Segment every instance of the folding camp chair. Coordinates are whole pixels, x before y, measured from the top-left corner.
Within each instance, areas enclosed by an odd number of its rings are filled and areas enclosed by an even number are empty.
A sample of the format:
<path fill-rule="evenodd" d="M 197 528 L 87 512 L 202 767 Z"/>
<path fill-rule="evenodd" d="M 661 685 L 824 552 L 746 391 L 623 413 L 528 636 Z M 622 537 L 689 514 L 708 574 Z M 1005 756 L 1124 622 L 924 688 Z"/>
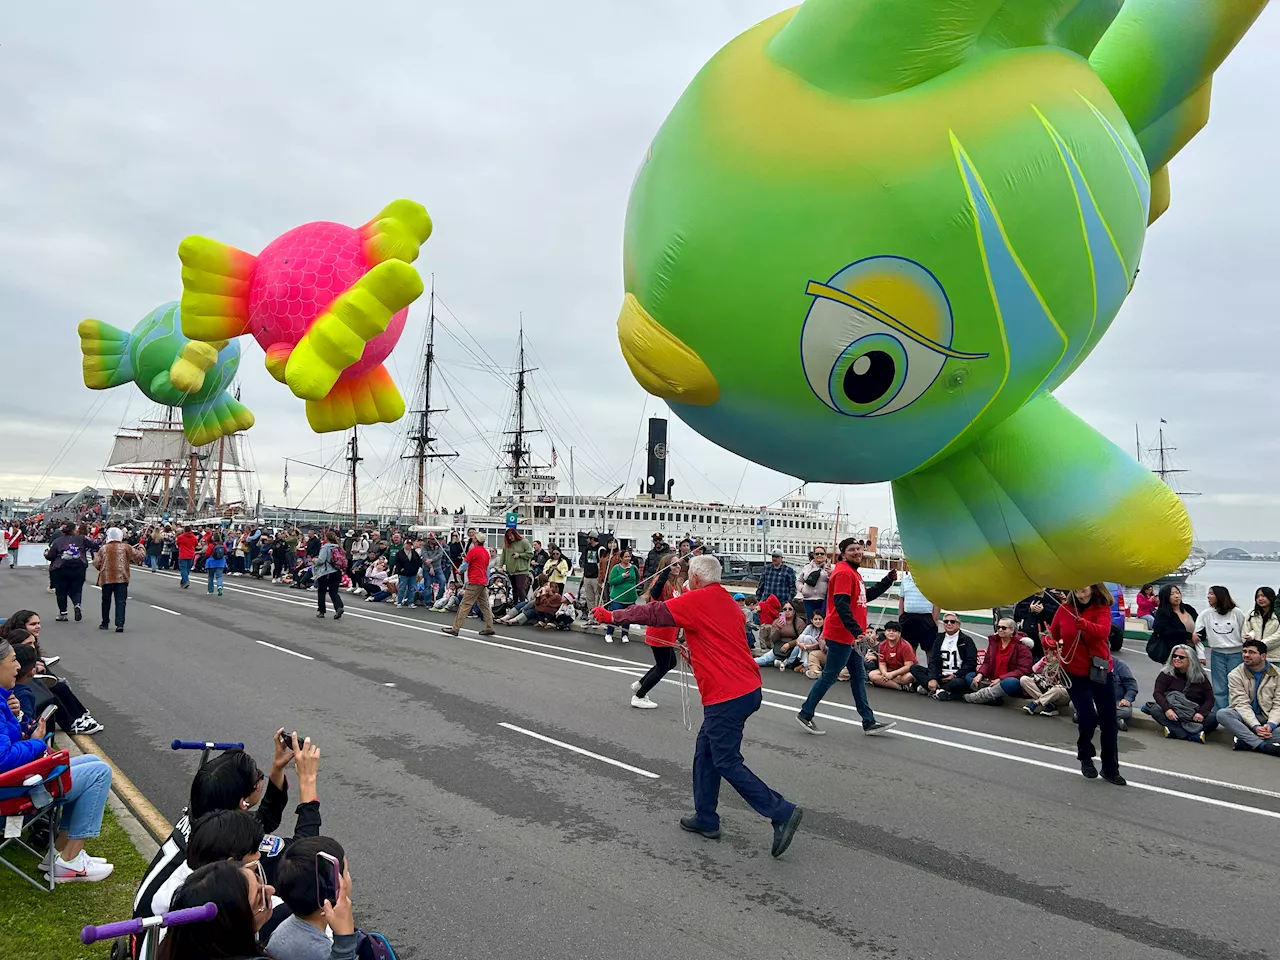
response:
<path fill-rule="evenodd" d="M 0 816 L 4 824 L 4 838 L 0 845 L 0 862 L 37 888 L 52 891 L 55 885 L 50 869 L 47 881 L 36 866 L 34 874 L 6 857 L 6 852 L 22 850 L 47 863 L 52 863 L 63 802 L 72 782 L 68 751 L 58 751 L 14 769 L 0 774 Z M 48 837 L 40 844 L 46 849 L 36 849 L 22 838 L 45 830 Z"/>

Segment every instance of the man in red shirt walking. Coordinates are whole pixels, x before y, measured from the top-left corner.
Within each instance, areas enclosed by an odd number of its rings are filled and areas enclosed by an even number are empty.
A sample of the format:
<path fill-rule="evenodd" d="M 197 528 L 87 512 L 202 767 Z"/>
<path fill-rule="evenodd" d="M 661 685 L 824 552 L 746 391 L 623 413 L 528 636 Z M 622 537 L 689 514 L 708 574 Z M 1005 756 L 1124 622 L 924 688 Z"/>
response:
<path fill-rule="evenodd" d="M 829 577 L 827 602 L 823 633 L 827 646 L 827 656 L 821 676 L 815 680 L 808 696 L 796 718 L 807 732 L 817 735 L 826 734 L 814 722 L 814 713 L 827 691 L 837 680 L 841 672 L 847 665 L 854 702 L 862 721 L 865 735 L 881 734 L 896 726 L 895 722 L 884 723 L 877 720 L 866 698 L 866 667 L 861 655 L 851 656 L 858 638 L 867 630 L 867 601 L 883 593 L 892 582 L 893 570 L 868 593 L 858 569 L 863 556 L 863 543 L 857 539 L 847 538 L 838 545 L 840 558 Z"/>
<path fill-rule="evenodd" d="M 721 836 L 717 806 L 721 778 L 728 781 L 756 812 L 770 820 L 775 831 L 770 853 L 777 858 L 787 849 L 803 816 L 803 810 L 774 791 L 747 767 L 740 752 L 745 720 L 760 708 L 762 700 L 760 671 L 743 640 L 746 619 L 739 606 L 721 584 L 722 568 L 716 557 L 703 555 L 690 559 L 688 591 L 672 599 L 611 611 L 599 606 L 592 613 L 598 622 L 625 626 L 631 624 L 684 629 L 688 656 L 704 707 L 704 719 L 697 737 L 693 767 L 694 815 L 680 818 L 680 828 L 716 840 Z"/>
<path fill-rule="evenodd" d="M 474 527 L 467 531 L 470 542 L 465 558 L 466 570 L 466 584 L 462 599 L 457 608 L 454 626 L 444 627 L 442 631 L 457 636 L 473 606 L 478 605 L 484 620 L 484 628 L 478 632 L 483 636 L 494 636 L 493 617 L 487 588 L 490 553 L 484 544 L 483 538 Z"/>
<path fill-rule="evenodd" d="M 184 526 L 181 532 L 175 539 L 175 543 L 178 553 L 178 563 L 180 574 L 180 587 L 188 588 L 190 574 L 195 562 L 197 543 L 197 537 L 188 526 Z"/>

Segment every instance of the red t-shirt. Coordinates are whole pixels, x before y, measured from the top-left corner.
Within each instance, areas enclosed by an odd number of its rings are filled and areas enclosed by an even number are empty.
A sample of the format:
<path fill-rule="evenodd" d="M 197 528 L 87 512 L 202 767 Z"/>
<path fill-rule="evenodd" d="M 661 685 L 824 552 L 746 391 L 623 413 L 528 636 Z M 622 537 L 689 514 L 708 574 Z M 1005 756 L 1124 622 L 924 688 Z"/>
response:
<path fill-rule="evenodd" d="M 473 585 L 482 585 L 488 583 L 488 568 L 490 560 L 490 553 L 484 545 L 478 543 L 469 548 L 465 556 L 465 560 L 468 566 L 467 573 L 467 583 Z"/>
<path fill-rule="evenodd" d="M 730 594 L 718 583 L 686 592 L 664 603 L 679 627 L 683 628 L 689 649 L 691 667 L 704 706 L 725 702 L 751 693 L 761 687 L 760 670 L 747 646 L 745 634 L 745 616 Z"/>
<path fill-rule="evenodd" d="M 840 619 L 835 607 L 834 598 L 839 595 L 846 595 L 850 597 L 852 614 L 862 631 L 866 632 L 867 620 L 867 599 L 865 586 L 859 572 L 849 563 L 842 561 L 836 564 L 829 578 L 827 599 L 822 637 L 829 641 L 846 644 L 853 644 L 856 639 L 848 630 Z"/>
<path fill-rule="evenodd" d="M 197 538 L 193 533 L 185 532 L 175 537 L 175 544 L 178 550 L 178 559 L 185 559 L 194 560 L 197 543 Z"/>
<path fill-rule="evenodd" d="M 887 640 L 880 643 L 877 650 L 878 659 L 884 664 L 885 669 L 891 672 L 899 670 L 906 664 L 912 664 L 917 661 L 911 644 L 900 638 L 895 646 Z"/>

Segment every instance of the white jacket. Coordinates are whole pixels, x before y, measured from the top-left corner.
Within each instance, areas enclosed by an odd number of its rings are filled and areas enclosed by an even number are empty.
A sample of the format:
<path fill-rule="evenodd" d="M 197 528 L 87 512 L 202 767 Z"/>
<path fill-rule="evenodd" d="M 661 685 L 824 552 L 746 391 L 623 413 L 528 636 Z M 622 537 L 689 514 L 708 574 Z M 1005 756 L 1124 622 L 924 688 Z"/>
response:
<path fill-rule="evenodd" d="M 819 565 L 812 561 L 801 569 L 797 577 L 797 584 L 802 600 L 825 600 L 827 596 L 829 576 L 831 568 L 829 564 Z M 816 570 L 820 572 L 816 585 L 810 587 L 807 582 L 807 578 Z"/>
<path fill-rule="evenodd" d="M 1273 615 L 1268 618 L 1264 627 L 1261 615 L 1257 614 L 1250 614 L 1245 620 L 1242 632 L 1243 639 L 1252 639 L 1261 640 L 1267 644 L 1270 649 L 1280 642 L 1280 617 Z"/>

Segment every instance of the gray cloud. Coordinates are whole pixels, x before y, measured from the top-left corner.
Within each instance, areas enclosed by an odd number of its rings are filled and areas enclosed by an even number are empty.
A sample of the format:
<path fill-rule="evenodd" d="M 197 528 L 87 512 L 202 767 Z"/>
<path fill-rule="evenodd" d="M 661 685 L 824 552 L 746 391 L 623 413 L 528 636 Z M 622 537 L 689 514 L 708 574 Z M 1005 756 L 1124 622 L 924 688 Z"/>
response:
<path fill-rule="evenodd" d="M 253 251 L 296 223 L 319 218 L 361 223 L 392 198 L 408 195 L 426 204 L 437 224 L 419 265 L 435 274 L 442 299 L 495 360 L 510 365 L 520 313 L 538 356 L 540 390 L 567 486 L 567 446 L 574 444 L 578 489 L 600 491 L 639 474 L 629 463 L 645 397 L 626 371 L 612 332 L 621 293 L 621 226 L 631 180 L 650 138 L 689 79 L 721 44 L 780 6 L 774 2 L 558 3 L 551 8 L 497 1 L 471 4 L 286 5 L 234 3 L 202 8 L 159 2 L 77 6 L 74 18 L 56 5 L 29 5 L 8 14 L 0 75 L 7 97 L 0 109 L 0 260 L 7 402 L 0 411 L 0 490 L 13 496 L 96 478 L 116 427 L 145 413 L 145 400 L 125 387 L 100 398 L 81 386 L 75 323 L 88 315 L 125 327 L 179 291 L 176 245 L 188 233 L 202 233 Z M 1190 485 L 1207 493 L 1191 509 L 1202 536 L 1274 536 L 1265 511 L 1280 457 L 1273 439 L 1270 252 L 1277 247 L 1269 160 L 1277 148 L 1273 110 L 1280 88 L 1266 51 L 1280 42 L 1280 18 L 1268 13 L 1217 78 L 1211 125 L 1173 165 L 1173 207 L 1150 233 L 1138 286 L 1102 344 L 1058 394 L 1066 403 L 1118 443 L 1130 448 L 1135 421 L 1148 436 L 1167 417 Z M 259 419 L 249 438 L 267 500 L 279 500 L 283 455 L 325 463 L 345 438 L 310 434 L 299 402 L 264 372 L 260 348 L 244 341 L 243 396 Z M 511 398 L 444 331 L 439 347 L 458 392 L 440 432 L 463 453 L 459 473 L 481 493 L 491 493 L 491 447 Z M 696 498 L 772 502 L 796 481 L 732 457 L 673 422 L 677 490 Z M 401 427 L 365 430 L 369 490 L 397 497 Z M 856 519 L 889 521 L 888 495 L 880 488 L 817 488 L 833 507 L 838 495 Z M 390 366 L 406 395 L 412 393 L 426 308 L 419 305 Z M 341 483 L 328 478 L 307 503 L 333 506 Z M 295 498 L 321 476 L 296 466 L 289 471 Z M 440 498 L 455 507 L 466 494 L 449 479 Z M 97 417 L 55 462 L 94 408 Z"/>

